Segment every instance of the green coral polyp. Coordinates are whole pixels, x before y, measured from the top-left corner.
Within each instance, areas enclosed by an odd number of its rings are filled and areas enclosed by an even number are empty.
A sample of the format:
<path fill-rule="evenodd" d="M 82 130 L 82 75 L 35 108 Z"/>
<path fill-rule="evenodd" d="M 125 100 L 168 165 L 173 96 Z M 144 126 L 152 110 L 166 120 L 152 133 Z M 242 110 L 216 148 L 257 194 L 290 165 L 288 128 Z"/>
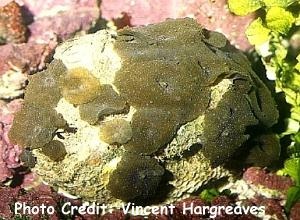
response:
<path fill-rule="evenodd" d="M 242 54 L 227 44 L 226 38 L 219 33 L 204 31 L 193 19 L 183 19 L 181 20 L 169 20 L 161 24 L 138 28 L 120 30 L 114 47 L 123 60 L 121 69 L 116 73 L 114 84 L 122 96 L 130 105 L 137 109 L 132 121 L 133 137 L 124 147 L 129 150 L 137 153 L 150 154 L 162 147 L 172 139 L 180 125 L 193 120 L 206 111 L 210 101 L 211 91 L 210 87 L 223 78 L 231 78 L 235 81 L 230 94 L 232 98 L 223 100 L 228 109 L 220 106 L 213 111 L 207 113 L 209 122 L 211 117 L 216 122 L 206 126 L 205 133 L 207 140 L 204 149 L 205 155 L 218 165 L 226 161 L 241 144 L 248 138 L 244 135 L 246 127 L 258 124 L 260 119 L 268 128 L 277 120 L 278 114 L 274 106 L 274 102 L 266 87 L 256 78 L 247 61 Z M 232 141 L 230 143 L 222 138 L 219 143 L 215 142 L 222 126 L 225 127 L 237 120 L 236 125 L 227 127 L 232 133 L 228 133 L 227 139 Z M 255 90 L 260 100 L 263 99 L 263 110 L 258 109 L 255 98 L 252 105 L 248 103 L 249 94 L 251 89 Z M 233 110 L 241 108 L 236 114 L 228 115 L 230 104 Z M 186 35 L 183 41 L 180 26 L 185 26 L 184 31 Z M 235 99 L 240 94 L 245 94 L 237 104 Z M 161 29 L 165 29 L 162 35 L 158 34 Z M 244 85 L 238 85 L 238 78 Z M 253 109 L 257 115 L 251 114 Z M 219 150 L 226 151 L 223 155 Z M 264 108 L 270 105 L 270 109 Z M 210 135 L 215 137 L 210 139 Z M 252 86 L 256 84 L 257 88 Z"/>
<path fill-rule="evenodd" d="M 243 94 L 241 90 L 245 88 L 233 85 L 229 91 L 225 93 L 222 100 L 221 100 L 216 108 L 209 111 L 206 113 L 204 121 L 205 125 L 203 131 L 205 139 L 203 143 L 203 152 L 205 156 L 211 160 L 212 164 L 216 166 L 225 162 L 231 157 L 234 153 L 249 137 L 246 133 L 247 126 L 253 126 L 258 124 L 258 121 L 251 111 L 251 107 L 248 102 L 246 95 L 238 97 L 238 94 Z"/>
<path fill-rule="evenodd" d="M 280 145 L 279 138 L 274 134 L 268 133 L 270 134 L 265 134 L 252 139 L 250 143 L 252 146 L 248 155 L 247 154 L 246 162 L 251 165 L 254 166 L 266 167 L 278 161 L 280 154 Z"/>
<path fill-rule="evenodd" d="M 179 121 L 176 115 L 172 109 L 148 108 L 143 109 L 138 109 L 136 113 L 133 116 L 132 122 L 131 127 L 132 125 L 133 134 L 131 140 L 123 146 L 129 151 L 137 153 L 150 154 L 156 152 L 160 148 L 170 141 L 175 134 L 176 130 L 179 125 Z"/>
<path fill-rule="evenodd" d="M 27 147 L 32 149 L 41 148 L 52 140 L 58 129 L 64 129 L 68 126 L 62 115 L 57 113 L 54 108 L 61 98 L 61 92 L 59 86 L 60 79 L 66 72 L 66 68 L 60 60 L 54 60 L 49 66 L 48 64 L 46 70 L 29 78 L 30 82 L 26 89 L 23 108 L 18 112 L 16 113 L 13 125 L 9 133 L 9 137 L 12 142 L 23 147 Z"/>
<path fill-rule="evenodd" d="M 33 168 L 34 167 L 36 163 L 36 159 L 33 154 L 32 151 L 31 151 L 27 149 L 23 149 L 21 154 L 20 155 L 20 159 L 24 167 L 25 166 L 31 168 Z"/>

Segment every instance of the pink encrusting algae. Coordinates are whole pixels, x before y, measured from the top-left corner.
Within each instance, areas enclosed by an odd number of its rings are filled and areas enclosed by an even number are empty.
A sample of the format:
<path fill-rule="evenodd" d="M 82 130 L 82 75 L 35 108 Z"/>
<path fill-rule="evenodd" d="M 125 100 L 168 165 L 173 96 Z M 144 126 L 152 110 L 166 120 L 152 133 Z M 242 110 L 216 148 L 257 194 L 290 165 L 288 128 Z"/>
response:
<path fill-rule="evenodd" d="M 0 105 L 0 182 L 2 182 L 13 176 L 13 171 L 12 169 L 20 166 L 19 157 L 21 150 L 17 145 L 12 145 L 9 140 L 7 136 L 11 126 L 13 119 L 13 114 L 20 109 L 22 102 L 22 100 L 18 99 L 10 102 L 11 103 L 7 103 L 1 102 Z"/>
<path fill-rule="evenodd" d="M 256 167 L 250 167 L 245 171 L 243 175 L 243 179 L 249 184 L 253 184 L 253 185 L 266 187 L 266 188 L 279 191 L 280 192 L 287 192 L 288 188 L 294 185 L 294 184 L 291 178 L 286 176 L 280 176 L 266 170 L 262 168 Z"/>
<path fill-rule="evenodd" d="M 97 21 L 100 16 L 99 8 L 96 0 L 90 1 L 84 0 L 71 2 L 69 1 L 51 1 L 53 0 L 41 1 L 37 0 L 31 1 L 27 0 L 7 1 L 0 0 L 0 11 L 6 12 L 2 17 L 5 18 L 9 15 L 9 21 L 14 22 L 13 25 L 7 25 L 2 27 L 5 23 L 1 22 L 1 16 L 0 17 L 0 38 L 3 31 L 11 36 L 5 43 L 6 45 L 0 45 L 0 76 L 12 68 L 16 67 L 27 73 L 32 73 L 40 70 L 45 67 L 45 63 L 49 62 L 48 59 L 59 42 L 67 39 L 73 36 L 78 32 L 86 33 Z M 20 44 L 15 43 L 25 42 L 25 26 L 20 26 L 25 23 L 29 29 L 27 42 Z M 20 13 L 12 13 L 8 14 L 12 9 L 17 10 Z M 20 40 L 9 40 L 10 38 L 15 39 L 22 39 Z M 4 10 L 8 8 L 11 10 Z"/>

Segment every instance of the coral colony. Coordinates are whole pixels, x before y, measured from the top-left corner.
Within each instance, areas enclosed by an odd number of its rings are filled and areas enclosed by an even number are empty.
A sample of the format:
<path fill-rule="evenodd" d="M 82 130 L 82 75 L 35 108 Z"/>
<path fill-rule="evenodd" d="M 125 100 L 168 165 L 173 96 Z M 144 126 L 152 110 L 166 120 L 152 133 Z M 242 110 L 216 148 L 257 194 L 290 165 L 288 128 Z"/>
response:
<path fill-rule="evenodd" d="M 96 33 L 68 40 L 57 48 L 53 60 L 45 70 L 30 77 L 28 86 L 25 93 L 25 102 L 23 108 L 17 113 L 9 135 L 11 141 L 27 150 L 27 160 L 34 156 L 37 160 L 33 170 L 42 177 L 44 181 L 60 190 L 88 201 L 94 201 L 111 204 L 115 207 L 121 207 L 122 201 L 155 204 L 173 202 L 194 192 L 211 180 L 229 176 L 231 172 L 222 166 L 250 139 L 250 129 L 268 129 L 277 122 L 278 114 L 275 104 L 268 89 L 251 69 L 250 64 L 242 53 L 233 47 L 222 34 L 204 29 L 191 18 L 171 20 L 148 26 L 122 29 L 117 31 L 103 30 Z M 258 152 L 253 148 L 249 158 Z"/>

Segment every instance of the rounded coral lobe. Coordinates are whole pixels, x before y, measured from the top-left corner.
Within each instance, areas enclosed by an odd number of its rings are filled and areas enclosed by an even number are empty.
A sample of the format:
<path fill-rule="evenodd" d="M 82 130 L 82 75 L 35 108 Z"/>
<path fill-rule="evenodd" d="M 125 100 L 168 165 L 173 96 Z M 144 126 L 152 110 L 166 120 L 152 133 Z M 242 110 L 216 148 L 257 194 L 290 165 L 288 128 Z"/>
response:
<path fill-rule="evenodd" d="M 115 169 L 109 178 L 109 182 L 107 187 L 110 191 L 112 195 L 116 198 L 122 199 L 124 201 L 145 200 L 150 198 L 155 195 L 158 186 L 164 173 L 164 168 L 158 164 L 158 162 L 154 159 L 149 157 L 136 155 L 125 155 L 122 159 L 118 164 L 116 170 Z"/>
<path fill-rule="evenodd" d="M 101 87 L 98 93 L 96 98 L 92 101 L 81 105 L 79 107 L 79 111 L 81 119 L 91 124 L 96 124 L 99 120 L 104 118 L 104 116 L 109 116 L 107 115 L 115 114 L 124 113 L 127 109 L 126 101 L 118 95 L 116 91 L 115 92 L 111 85 L 101 85 Z"/>
<path fill-rule="evenodd" d="M 71 103 L 74 104 L 81 104 L 89 102 L 96 98 L 99 90 L 100 88 L 100 83 L 97 78 L 92 75 L 87 69 L 83 68 L 75 68 L 70 70 L 69 70 L 67 74 L 62 78 L 61 83 L 61 88 L 63 97 Z"/>
<path fill-rule="evenodd" d="M 131 126 L 129 122 L 123 119 L 114 119 L 109 121 L 103 122 L 100 126 L 100 139 L 109 144 L 124 144 L 130 140 L 132 136 L 132 130 Z"/>
<path fill-rule="evenodd" d="M 25 148 L 27 147 L 32 149 L 41 147 L 52 140 L 57 130 L 66 126 L 66 122 L 61 115 L 56 112 L 54 108 L 57 104 L 61 97 L 59 86 L 60 77 L 64 75 L 66 71 L 66 68 L 60 60 L 54 60 L 51 64 L 47 65 L 47 69 L 30 77 L 29 80 L 29 84 L 26 89 L 25 96 L 24 105 L 20 111 L 16 113 L 12 127 L 9 133 L 9 137 L 12 142 Z"/>
<path fill-rule="evenodd" d="M 42 153 L 49 157 L 51 160 L 55 161 L 59 161 L 63 159 L 67 153 L 65 147 L 63 143 L 57 140 L 52 140 L 54 141 L 51 141 L 42 147 Z"/>
<path fill-rule="evenodd" d="M 21 145 L 23 147 L 35 148 L 39 148 L 43 146 L 52 140 L 54 136 L 57 129 L 62 128 L 66 125 L 66 123 L 61 115 L 57 114 L 54 109 L 52 109 L 46 106 L 44 108 L 33 106 L 27 106 L 25 102 L 25 105 L 20 111 L 15 114 L 14 122 L 9 134 L 9 138 L 13 143 Z"/>
<path fill-rule="evenodd" d="M 61 96 L 59 85 L 60 78 L 65 74 L 67 70 L 63 63 L 59 60 L 55 60 L 49 65 L 47 65 L 47 69 L 41 72 L 29 77 L 29 84 L 26 89 L 25 98 L 25 103 L 35 103 L 35 105 L 54 107 L 56 106 Z"/>
<path fill-rule="evenodd" d="M 253 145 L 248 155 L 247 156 L 246 161 L 247 163 L 252 165 L 253 166 L 265 167 L 270 165 L 277 161 L 278 161 L 280 154 L 280 144 L 279 139 L 276 135 L 272 134 L 268 133 L 270 134 L 264 134 L 259 136 L 255 138 L 253 138 L 249 144 Z"/>
<path fill-rule="evenodd" d="M 149 154 L 153 153 L 163 146 L 172 139 L 176 130 L 179 125 L 178 117 L 171 109 L 153 108 L 146 108 L 144 109 L 138 109 L 136 113 L 133 115 L 132 122 L 132 138 L 129 142 L 124 145 L 127 150 L 131 152 Z"/>

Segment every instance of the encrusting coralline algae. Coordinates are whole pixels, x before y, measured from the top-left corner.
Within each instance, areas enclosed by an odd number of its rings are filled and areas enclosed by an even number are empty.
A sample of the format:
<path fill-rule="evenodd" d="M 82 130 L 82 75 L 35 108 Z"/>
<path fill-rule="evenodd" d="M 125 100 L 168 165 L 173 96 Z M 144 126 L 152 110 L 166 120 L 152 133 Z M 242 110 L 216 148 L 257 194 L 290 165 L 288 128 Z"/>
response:
<path fill-rule="evenodd" d="M 258 127 L 270 128 L 277 121 L 278 113 L 270 92 L 252 70 L 249 63 L 242 53 L 231 46 L 222 34 L 205 30 L 192 19 L 172 19 L 150 26 L 123 29 L 116 32 L 107 30 L 69 40 L 58 47 L 53 60 L 44 71 L 31 76 L 25 95 L 25 106 L 17 113 L 9 136 L 12 142 L 31 150 L 37 159 L 34 171 L 40 175 L 44 181 L 60 190 L 87 200 L 111 204 L 117 208 L 122 201 L 133 201 L 172 202 L 179 198 L 183 198 L 196 191 L 202 186 L 212 180 L 230 176 L 230 172 L 223 167 L 249 138 L 248 129 Z"/>

